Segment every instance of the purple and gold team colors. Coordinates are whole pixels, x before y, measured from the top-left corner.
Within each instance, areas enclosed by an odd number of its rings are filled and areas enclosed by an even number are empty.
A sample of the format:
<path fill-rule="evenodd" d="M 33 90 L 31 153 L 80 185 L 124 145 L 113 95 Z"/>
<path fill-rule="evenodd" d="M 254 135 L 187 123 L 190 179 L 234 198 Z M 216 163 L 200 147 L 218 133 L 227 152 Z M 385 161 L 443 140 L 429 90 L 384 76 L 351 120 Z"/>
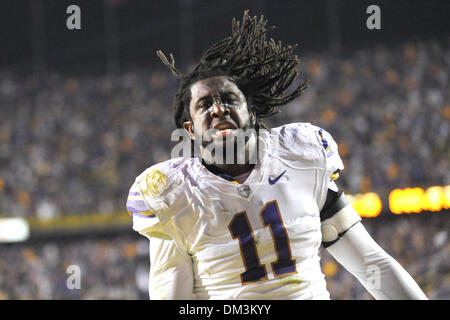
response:
<path fill-rule="evenodd" d="M 237 184 L 213 174 L 204 167 L 199 158 L 176 158 L 152 166 L 139 175 L 131 188 L 126 206 L 133 219 L 133 229 L 150 239 L 166 239 L 158 245 L 151 245 L 150 287 L 155 299 L 164 299 L 170 287 L 165 279 L 174 270 L 173 265 L 184 265 L 193 276 L 193 299 L 330 299 L 319 261 L 319 248 L 322 242 L 320 211 L 324 205 L 333 173 L 343 169 L 343 164 L 339 156 L 336 143 L 326 131 L 307 123 L 295 123 L 260 132 L 258 162 L 244 184 Z"/>

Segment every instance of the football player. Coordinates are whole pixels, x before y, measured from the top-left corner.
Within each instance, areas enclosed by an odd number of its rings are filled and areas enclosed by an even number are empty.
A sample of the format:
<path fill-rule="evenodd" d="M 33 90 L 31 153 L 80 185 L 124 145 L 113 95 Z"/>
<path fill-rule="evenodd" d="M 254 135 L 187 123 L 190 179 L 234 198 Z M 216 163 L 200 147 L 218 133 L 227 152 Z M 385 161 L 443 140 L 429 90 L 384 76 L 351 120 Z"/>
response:
<path fill-rule="evenodd" d="M 320 264 L 319 250 L 321 245 L 365 286 L 375 299 L 428 299 L 409 274 L 371 238 L 361 223 L 360 218 L 335 182 L 343 166 L 336 143 L 326 130 L 307 123 L 294 123 L 267 130 L 260 120 L 275 113 L 279 107 L 300 96 L 307 85 L 302 80 L 290 94 L 284 94 L 297 77 L 298 58 L 293 53 L 293 47 L 266 40 L 267 22 L 262 18 L 250 17 L 246 10 L 241 23 L 233 19 L 231 36 L 215 44 L 205 52 L 193 71 L 183 75 L 176 67 L 173 55 L 170 62 L 162 52 L 158 52 L 159 57 L 182 82 L 175 100 L 175 126 L 184 129 L 199 152 L 190 157 L 178 157 L 152 166 L 137 177 L 129 192 L 127 208 L 133 219 L 133 229 L 150 239 L 150 270 L 149 293 L 151 299 L 331 299 Z"/>

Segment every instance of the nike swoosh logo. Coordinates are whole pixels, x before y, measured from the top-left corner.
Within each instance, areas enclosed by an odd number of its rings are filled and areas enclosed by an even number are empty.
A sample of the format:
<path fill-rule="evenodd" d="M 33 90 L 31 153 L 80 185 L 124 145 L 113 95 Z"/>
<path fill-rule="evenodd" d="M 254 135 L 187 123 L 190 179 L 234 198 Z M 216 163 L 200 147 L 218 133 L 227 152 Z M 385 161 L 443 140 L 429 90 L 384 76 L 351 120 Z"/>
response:
<path fill-rule="evenodd" d="M 284 170 L 281 174 L 274 179 L 269 178 L 271 177 L 268 178 L 269 182 L 269 184 L 273 185 L 273 184 L 277 183 L 280 178 L 285 174 L 286 170 Z"/>

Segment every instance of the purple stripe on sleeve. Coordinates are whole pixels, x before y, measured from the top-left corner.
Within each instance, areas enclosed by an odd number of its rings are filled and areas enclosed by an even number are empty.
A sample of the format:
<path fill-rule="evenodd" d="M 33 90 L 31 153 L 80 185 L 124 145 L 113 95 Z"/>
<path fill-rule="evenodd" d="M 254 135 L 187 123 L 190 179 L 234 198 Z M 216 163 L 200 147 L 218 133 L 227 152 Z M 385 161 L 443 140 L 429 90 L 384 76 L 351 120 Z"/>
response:
<path fill-rule="evenodd" d="M 143 209 L 139 209 L 134 206 L 131 204 L 127 203 L 127 207 L 126 205 L 127 211 L 138 212 L 150 211 L 149 210 L 148 208 Z"/>
<path fill-rule="evenodd" d="M 132 212 L 132 216 L 136 216 L 142 218 L 156 218 L 156 215 L 155 214 L 145 215 L 140 214 L 137 212 L 132 211 L 131 214 Z"/>
<path fill-rule="evenodd" d="M 151 210 L 145 202 L 146 201 L 140 200 L 128 200 L 126 204 L 127 208 L 130 208 L 129 212 L 130 211 L 146 211 Z M 130 210 L 134 208 L 137 208 L 134 210 Z"/>

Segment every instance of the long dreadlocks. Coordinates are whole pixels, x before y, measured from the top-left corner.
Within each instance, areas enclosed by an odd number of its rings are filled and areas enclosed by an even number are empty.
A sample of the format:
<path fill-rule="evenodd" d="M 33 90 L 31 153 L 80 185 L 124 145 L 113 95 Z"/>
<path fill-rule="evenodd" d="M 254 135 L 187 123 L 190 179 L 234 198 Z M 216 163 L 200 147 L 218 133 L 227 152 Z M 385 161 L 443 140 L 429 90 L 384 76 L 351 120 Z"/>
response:
<path fill-rule="evenodd" d="M 272 38 L 267 42 L 265 35 L 276 27 L 272 26 L 266 29 L 267 20 L 262 17 L 249 17 L 247 9 L 243 14 L 242 24 L 233 17 L 232 24 L 232 32 L 231 36 L 216 43 L 203 54 L 200 61 L 190 73 L 182 74 L 175 66 L 175 59 L 170 53 L 170 62 L 160 49 L 157 54 L 163 62 L 181 82 L 180 87 L 175 98 L 175 123 L 178 128 L 182 128 L 184 122 L 191 119 L 189 111 L 190 95 L 190 85 L 202 79 L 220 75 L 229 77 L 239 88 L 247 98 L 250 112 L 255 114 L 258 128 L 260 123 L 259 119 L 268 117 L 278 112 L 277 107 L 284 105 L 300 96 L 307 86 L 307 82 L 302 79 L 293 92 L 283 97 L 283 93 L 288 89 L 298 75 L 296 68 L 300 62 L 297 56 L 293 54 L 294 46 L 284 47 L 280 40 L 277 44 Z"/>

